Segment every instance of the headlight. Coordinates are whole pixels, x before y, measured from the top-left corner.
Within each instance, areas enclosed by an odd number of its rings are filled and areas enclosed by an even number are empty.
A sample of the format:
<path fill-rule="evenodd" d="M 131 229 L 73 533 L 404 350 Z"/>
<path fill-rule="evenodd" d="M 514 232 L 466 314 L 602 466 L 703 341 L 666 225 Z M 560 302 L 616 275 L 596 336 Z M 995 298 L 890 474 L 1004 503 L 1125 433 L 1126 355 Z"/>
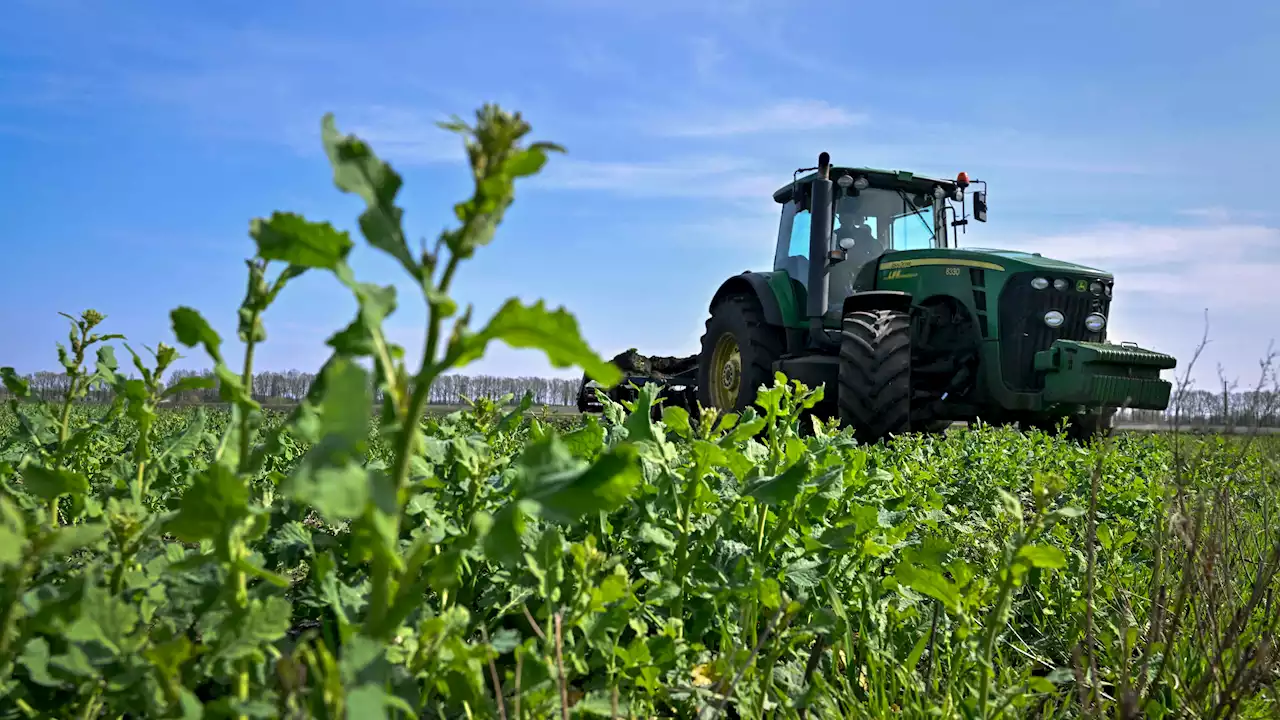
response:
<path fill-rule="evenodd" d="M 1054 288 L 1060 291 L 1064 291 L 1068 288 L 1068 284 L 1066 280 L 1060 278 L 1053 281 Z"/>
<path fill-rule="evenodd" d="M 1035 277 L 1031 282 L 1031 286 L 1037 290 L 1041 290 L 1046 289 L 1049 285 L 1049 281 L 1045 278 L 1039 277 Z"/>
<path fill-rule="evenodd" d="M 1064 323 L 1065 319 L 1063 313 L 1057 310 L 1049 310 L 1044 316 L 1044 321 L 1049 328 L 1058 328 Z"/>
<path fill-rule="evenodd" d="M 957 187 L 952 194 L 952 199 L 958 202 L 963 201 L 964 195 L 964 189 Z"/>
<path fill-rule="evenodd" d="M 853 181 L 853 185 L 858 191 L 865 190 L 869 185 L 869 180 L 864 176 L 859 176 Z"/>
<path fill-rule="evenodd" d="M 1090 292 L 1095 295 L 1100 295 L 1103 289 L 1101 284 L 1097 282 L 1093 282 L 1090 286 Z"/>
<path fill-rule="evenodd" d="M 1088 330 L 1093 333 L 1100 333 L 1106 325 L 1106 319 L 1103 315 L 1096 313 L 1092 313 L 1085 318 L 1085 325 Z"/>
<path fill-rule="evenodd" d="M 1105 287 L 1105 294 L 1108 298 L 1112 296 L 1112 285 L 1108 283 Z"/>

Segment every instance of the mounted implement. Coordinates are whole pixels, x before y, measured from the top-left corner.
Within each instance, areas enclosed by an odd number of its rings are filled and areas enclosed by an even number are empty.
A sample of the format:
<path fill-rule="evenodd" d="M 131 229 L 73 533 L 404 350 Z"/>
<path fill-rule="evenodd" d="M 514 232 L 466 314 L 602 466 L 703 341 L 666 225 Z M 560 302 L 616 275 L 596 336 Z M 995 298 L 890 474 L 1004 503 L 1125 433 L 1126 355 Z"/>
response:
<path fill-rule="evenodd" d="M 662 383 L 668 404 L 738 411 L 753 403 L 759 386 L 771 383 L 776 370 L 811 387 L 826 385 L 827 404 L 818 411 L 835 414 L 867 442 L 915 430 L 936 431 L 956 421 L 1014 422 L 1048 428 L 1065 419 L 1073 435 L 1086 436 L 1108 427 L 1117 407 L 1165 410 L 1173 387 L 1159 373 L 1176 366 L 1175 358 L 1129 344 L 1111 344 L 1106 337 L 1114 277 L 1105 271 L 1025 252 L 956 247 L 954 232 L 967 226 L 966 192 L 974 184 L 972 220 L 987 221 L 987 186 L 960 173 L 956 180 L 940 180 L 898 171 L 833 167 L 823 152 L 816 168 L 804 168 L 772 196 L 782 206 L 773 270 L 731 276 L 713 295 L 700 354 L 686 358 L 655 358 L 653 364 L 632 350 L 615 359 L 629 379 L 609 392 L 616 399 L 633 392 L 626 384 Z M 578 407 L 593 410 L 594 390 L 584 380 Z"/>

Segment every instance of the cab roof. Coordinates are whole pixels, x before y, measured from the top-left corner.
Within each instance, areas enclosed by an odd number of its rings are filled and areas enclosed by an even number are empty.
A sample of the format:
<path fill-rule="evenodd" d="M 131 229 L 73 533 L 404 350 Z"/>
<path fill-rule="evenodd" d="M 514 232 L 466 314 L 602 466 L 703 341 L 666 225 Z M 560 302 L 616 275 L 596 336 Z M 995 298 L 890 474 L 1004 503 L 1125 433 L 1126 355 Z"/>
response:
<path fill-rule="evenodd" d="M 867 177 L 870 187 L 917 192 L 928 192 L 936 185 L 941 185 L 948 194 L 957 186 L 956 180 L 938 179 L 915 174 L 909 171 L 866 168 L 831 166 L 829 175 L 833 181 L 846 174 L 854 176 L 863 175 Z M 772 196 L 776 203 L 783 204 L 791 200 L 796 185 L 806 185 L 817 178 L 817 172 L 812 172 L 778 189 Z"/>

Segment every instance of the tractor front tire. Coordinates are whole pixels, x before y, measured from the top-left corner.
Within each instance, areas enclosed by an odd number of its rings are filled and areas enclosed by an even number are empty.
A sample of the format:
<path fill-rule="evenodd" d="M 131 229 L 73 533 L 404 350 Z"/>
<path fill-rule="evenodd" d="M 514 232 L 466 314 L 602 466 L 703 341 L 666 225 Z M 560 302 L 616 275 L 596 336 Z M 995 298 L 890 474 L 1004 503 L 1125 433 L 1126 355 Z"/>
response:
<path fill-rule="evenodd" d="M 715 407 L 723 412 L 740 412 L 754 403 L 759 386 L 773 383 L 772 365 L 785 351 L 785 341 L 781 328 L 768 325 L 756 297 L 739 294 L 728 297 L 713 308 L 701 341 L 701 351 L 698 363 L 697 401 L 705 408 Z"/>
<path fill-rule="evenodd" d="M 911 389 L 911 326 L 909 312 L 897 310 L 854 311 L 843 318 L 839 369 L 838 410 L 842 424 L 852 427 L 856 439 L 869 444 L 910 431 Z"/>

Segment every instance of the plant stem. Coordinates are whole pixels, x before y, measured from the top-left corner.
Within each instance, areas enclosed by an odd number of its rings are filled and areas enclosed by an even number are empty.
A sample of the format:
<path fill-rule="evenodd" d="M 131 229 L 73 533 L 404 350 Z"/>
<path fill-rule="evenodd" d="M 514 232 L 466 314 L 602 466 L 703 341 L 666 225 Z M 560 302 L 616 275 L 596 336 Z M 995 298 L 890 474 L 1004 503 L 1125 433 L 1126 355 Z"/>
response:
<path fill-rule="evenodd" d="M 402 427 L 396 443 L 391 477 L 396 499 L 396 510 L 392 517 L 389 536 L 398 540 L 400 529 L 401 493 L 407 483 L 410 461 L 415 450 L 414 442 L 431 385 L 441 368 L 437 366 L 436 357 L 443 317 L 439 306 L 428 298 L 429 314 L 427 333 L 419 370 L 414 380 L 413 392 L 402 416 Z M 392 565 L 386 552 L 375 554 L 372 570 L 372 588 L 365 630 L 375 637 L 384 637 L 395 629 L 382 626 L 392 598 Z M 440 294 L 446 294 L 459 261 L 457 255 L 451 255 L 437 289 Z"/>
<path fill-rule="evenodd" d="M 242 384 L 248 396 L 252 399 L 253 364 L 256 345 L 252 329 L 256 327 L 260 313 L 256 308 L 252 313 L 249 325 L 250 330 L 245 349 L 242 378 Z M 238 463 L 238 467 L 243 471 L 248 461 L 250 441 L 249 431 L 250 427 L 250 414 L 248 410 L 242 408 L 240 423 L 240 443 Z"/>
<path fill-rule="evenodd" d="M 61 468 L 63 464 L 63 454 L 67 440 L 70 434 L 70 414 L 75 396 L 79 389 L 80 377 L 78 369 L 83 360 L 83 350 L 78 350 L 76 358 L 77 372 L 72 373 L 71 382 L 65 395 L 59 424 L 58 451 L 55 467 Z M 60 497 L 53 497 L 49 502 L 50 525 L 55 528 L 60 525 L 59 514 L 59 505 Z"/>
<path fill-rule="evenodd" d="M 1006 606 L 1009 601 L 1014 582 L 1014 574 L 1013 567 L 1022 548 L 1030 542 L 1028 534 L 1023 534 L 1009 556 L 1010 560 L 1005 569 L 1005 576 L 1002 580 L 996 603 L 987 619 L 983 641 L 983 664 L 981 670 L 979 693 L 979 718 L 986 718 L 989 690 L 990 676 L 995 673 L 990 662 L 999 628 L 1003 626 Z"/>

